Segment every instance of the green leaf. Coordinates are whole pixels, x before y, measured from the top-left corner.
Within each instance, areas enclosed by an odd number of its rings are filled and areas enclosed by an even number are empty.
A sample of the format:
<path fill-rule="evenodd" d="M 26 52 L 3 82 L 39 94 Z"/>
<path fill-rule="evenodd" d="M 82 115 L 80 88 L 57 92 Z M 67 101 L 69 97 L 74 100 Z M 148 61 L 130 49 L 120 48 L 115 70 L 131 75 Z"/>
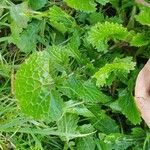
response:
<path fill-rule="evenodd" d="M 78 102 L 71 100 L 69 102 L 68 100 L 65 104 L 65 111 L 68 113 L 76 114 L 81 116 L 88 117 L 92 117 L 95 115 L 91 114 L 93 113 L 89 111 L 83 103 L 84 102 Z"/>
<path fill-rule="evenodd" d="M 32 9 L 37 10 L 43 8 L 47 2 L 47 0 L 28 0 L 29 4 L 32 8 Z"/>
<path fill-rule="evenodd" d="M 78 1 L 74 0 L 64 0 L 64 2 L 66 2 L 68 6 L 69 6 L 77 10 L 83 11 L 86 12 L 92 12 L 96 11 L 96 7 L 95 9 L 96 5 L 97 4 L 93 1 L 95 0 L 82 0 Z"/>
<path fill-rule="evenodd" d="M 112 72 L 115 76 L 116 77 L 122 76 L 126 77 L 128 73 L 130 73 L 131 70 L 134 70 L 135 64 L 135 62 L 133 62 L 131 57 L 128 57 L 124 58 L 121 59 L 119 58 L 114 59 L 114 60 L 111 64 L 107 64 L 103 67 L 99 69 L 99 71 L 94 74 L 93 78 L 96 78 L 97 80 L 96 82 L 97 86 L 102 86 L 107 85 L 107 81 L 111 79 L 110 78 L 112 74 Z M 113 81 L 112 79 L 111 83 Z"/>
<path fill-rule="evenodd" d="M 129 34 L 129 33 L 125 27 L 124 28 L 121 24 L 106 22 L 104 23 L 97 23 L 95 26 L 91 27 L 90 31 L 89 32 L 88 41 L 100 52 L 107 52 L 109 46 L 108 45 L 108 41 L 111 39 L 117 40 L 121 40 L 126 41 Z"/>
<path fill-rule="evenodd" d="M 93 137 L 84 137 L 86 138 L 81 138 L 77 141 L 76 145 L 77 143 L 77 150 L 95 150 L 96 144 L 96 142 L 95 142 Z"/>
<path fill-rule="evenodd" d="M 117 133 L 119 132 L 119 128 L 115 121 L 116 120 L 114 120 L 109 116 L 104 112 L 106 111 L 101 110 L 100 107 L 96 106 L 94 106 L 88 109 L 95 115 L 95 117 L 91 117 L 90 121 L 91 123 L 97 130 L 107 134 L 113 133 Z"/>
<path fill-rule="evenodd" d="M 90 23 L 91 24 L 93 25 L 99 22 L 104 22 L 104 14 L 100 12 L 95 12 L 91 13 L 87 19 Z"/>
<path fill-rule="evenodd" d="M 49 117 L 51 120 L 52 121 L 58 121 L 59 117 L 60 119 L 63 113 L 63 111 L 64 105 L 63 100 L 60 96 L 58 92 L 55 90 L 56 91 L 52 90 L 54 91 L 50 91 L 50 95 L 49 110 Z"/>
<path fill-rule="evenodd" d="M 60 86 L 60 90 L 67 96 L 71 98 L 77 99 L 75 98 L 81 99 L 85 102 L 96 103 L 100 103 L 98 102 L 105 103 L 111 100 L 110 99 L 110 98 L 104 94 L 90 81 L 83 82 L 79 79 L 77 79 L 77 78 L 73 76 L 71 77 L 67 80 L 64 83 L 62 87 L 62 89 Z"/>
<path fill-rule="evenodd" d="M 67 142 L 72 139 L 76 137 L 73 135 L 77 135 L 80 134 L 78 130 L 77 131 L 78 125 L 77 125 L 79 118 L 77 115 L 73 114 L 66 113 L 68 114 L 64 114 L 64 115 L 61 120 L 60 119 L 57 123 L 59 133 L 60 132 L 64 133 L 64 135 L 60 137 L 62 140 L 63 141 L 67 141 Z"/>
<path fill-rule="evenodd" d="M 72 17 L 59 7 L 54 5 L 55 6 L 51 7 L 48 13 L 49 13 L 50 20 L 50 24 L 59 31 L 63 33 L 64 33 L 71 30 L 72 28 L 73 30 L 76 25 L 76 23 L 73 17 Z"/>
<path fill-rule="evenodd" d="M 70 56 L 74 57 L 77 61 L 81 61 L 81 54 L 79 50 L 79 47 L 81 43 L 80 38 L 80 33 L 79 35 L 78 31 L 74 31 L 74 32 L 70 40 L 67 45 L 68 52 Z"/>
<path fill-rule="evenodd" d="M 50 55 L 51 61 L 54 61 L 52 62 L 58 65 L 59 68 L 59 66 L 63 66 L 68 65 L 69 61 L 69 56 L 68 49 L 66 47 L 60 46 L 56 46 L 54 45 L 50 47 L 49 46 L 48 51 Z"/>
<path fill-rule="evenodd" d="M 15 95 L 17 99 L 19 105 L 21 109 L 26 115 L 31 116 L 35 118 L 42 119 L 48 117 L 51 110 L 49 110 L 51 106 L 50 105 L 50 100 L 53 105 L 54 101 L 54 96 L 51 95 L 51 90 L 55 87 L 53 86 L 54 82 L 50 74 L 49 63 L 49 56 L 47 52 L 36 52 L 38 53 L 33 53 L 20 67 L 16 75 L 15 86 Z"/>
<path fill-rule="evenodd" d="M 104 145 L 102 146 L 105 146 L 105 144 L 108 149 L 109 150 L 127 150 L 127 148 L 128 148 L 134 144 L 135 144 L 135 139 L 127 135 L 125 135 L 118 133 L 112 133 L 108 135 L 101 133 L 99 133 L 100 142 L 101 140 Z"/>
<path fill-rule="evenodd" d="M 17 28 L 16 24 L 12 24 L 11 27 L 11 31 L 12 33 L 10 37 L 11 38 L 9 42 L 11 43 L 11 42 L 15 44 L 20 50 L 22 52 L 28 53 L 32 51 L 36 51 L 36 46 L 38 41 L 38 37 L 39 37 L 38 33 L 40 29 L 40 23 L 37 21 L 30 23 L 27 27 L 27 28 L 22 31 L 22 29 L 21 28 Z"/>
<path fill-rule="evenodd" d="M 103 5 L 105 5 L 107 3 L 111 1 L 109 0 L 96 0 L 97 2 Z"/>
<path fill-rule="evenodd" d="M 144 131 L 145 130 L 139 127 L 135 127 L 133 128 L 132 129 L 132 133 L 131 133 L 134 137 L 138 138 L 145 137 L 146 136 L 146 132 Z"/>
<path fill-rule="evenodd" d="M 85 134 L 85 132 L 81 133 L 83 132 L 80 133 L 78 124 L 79 118 L 76 114 L 73 114 L 65 113 L 60 120 L 59 119 L 57 123 L 58 131 L 57 129 L 58 133 L 61 133 L 59 137 L 60 137 L 62 141 L 64 141 L 68 142 L 73 139 L 76 138 L 86 137 L 91 135 L 95 132 L 90 131 L 92 130 L 86 132 Z"/>
<path fill-rule="evenodd" d="M 149 38 L 148 38 L 142 34 L 139 33 L 134 36 L 133 37 L 130 43 L 131 46 L 141 47 L 142 46 L 148 45 L 150 41 Z"/>
<path fill-rule="evenodd" d="M 30 19 L 29 13 L 29 9 L 27 3 L 26 2 L 16 5 L 12 4 L 14 5 L 11 5 L 10 10 L 10 15 L 13 20 L 17 26 L 22 28 L 26 28 L 28 23 Z"/>
<path fill-rule="evenodd" d="M 1 51 L 0 54 L 0 76 L 5 78 L 5 77 L 9 78 L 10 77 L 11 67 L 7 64 L 6 60 L 2 57 Z"/>
<path fill-rule="evenodd" d="M 124 90 L 120 92 L 118 102 L 119 100 L 119 105 L 121 108 L 121 112 L 134 124 L 139 124 L 141 121 L 140 114 L 137 108 L 135 103 L 134 98 L 131 93 L 130 91 L 129 93 L 129 91 L 125 89 L 126 90 Z"/>
<path fill-rule="evenodd" d="M 145 25 L 150 26 L 150 8 L 148 7 L 140 7 L 140 13 L 139 14 L 135 16 L 136 20 L 137 21 L 143 25 Z"/>

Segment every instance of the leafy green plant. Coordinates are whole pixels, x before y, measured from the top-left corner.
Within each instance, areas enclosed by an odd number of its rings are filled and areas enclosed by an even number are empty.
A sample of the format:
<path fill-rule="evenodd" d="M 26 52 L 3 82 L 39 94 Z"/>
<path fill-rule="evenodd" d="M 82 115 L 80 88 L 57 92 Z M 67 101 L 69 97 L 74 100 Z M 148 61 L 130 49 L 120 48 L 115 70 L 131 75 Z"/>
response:
<path fill-rule="evenodd" d="M 150 134 L 149 130 L 141 119 L 134 98 L 134 87 L 137 74 L 141 68 L 150 56 L 149 50 L 150 42 L 149 38 L 150 34 L 149 29 L 149 14 L 150 8 L 143 3 L 125 0 L 121 1 L 109 0 L 84 0 L 80 1 L 70 0 L 59 0 L 55 1 L 39 0 L 36 1 L 32 0 L 20 1 L 10 0 L 3 0 L 0 6 L 0 111 L 0 149 L 13 149 L 64 150 L 70 149 L 75 150 L 147 150 L 150 146 L 149 141 Z"/>

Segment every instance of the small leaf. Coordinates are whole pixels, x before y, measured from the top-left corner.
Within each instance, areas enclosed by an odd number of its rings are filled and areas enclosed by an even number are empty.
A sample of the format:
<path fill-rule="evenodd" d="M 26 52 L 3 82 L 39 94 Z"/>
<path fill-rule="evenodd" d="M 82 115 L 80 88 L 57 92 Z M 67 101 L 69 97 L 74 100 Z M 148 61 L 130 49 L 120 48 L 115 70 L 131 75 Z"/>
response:
<path fill-rule="evenodd" d="M 47 2 L 47 0 L 29 0 L 29 5 L 33 8 L 31 9 L 37 10 L 43 8 Z"/>
<path fill-rule="evenodd" d="M 105 146 L 107 147 L 106 150 L 127 150 L 127 148 L 128 148 L 134 144 L 136 143 L 135 139 L 130 136 L 118 133 L 112 133 L 108 135 L 101 133 L 100 132 L 99 136 L 102 143 L 105 148 Z"/>
<path fill-rule="evenodd" d="M 71 100 L 69 101 L 68 101 L 64 104 L 66 104 L 66 110 L 64 110 L 68 113 L 76 114 L 82 116 L 87 117 L 91 117 L 95 116 L 91 113 L 93 112 L 90 112 L 82 102 L 78 102 Z"/>
<path fill-rule="evenodd" d="M 77 150 L 95 150 L 96 144 L 95 140 L 94 142 L 94 137 L 84 137 L 86 138 L 81 138 L 77 141 L 76 145 L 77 143 Z"/>
<path fill-rule="evenodd" d="M 139 14 L 135 16 L 136 20 L 143 25 L 145 25 L 150 26 L 150 8 L 148 7 L 140 7 L 140 13 Z"/>
<path fill-rule="evenodd" d="M 77 115 L 74 114 L 68 114 L 70 113 L 65 114 L 62 118 L 62 119 L 57 122 L 58 130 L 58 131 L 63 133 L 65 134 L 60 137 L 62 140 L 63 141 L 67 141 L 67 142 L 72 139 L 79 134 L 79 133 L 78 129 L 77 131 L 78 125 L 77 125 L 79 118 Z"/>
<path fill-rule="evenodd" d="M 110 0 L 96 0 L 97 2 L 103 5 L 107 5 L 105 4 L 111 1 Z"/>
<path fill-rule="evenodd" d="M 21 27 L 22 28 L 26 28 L 30 18 L 29 14 L 29 10 L 28 6 L 26 2 L 16 5 L 12 4 L 14 5 L 11 5 L 10 10 L 10 15 L 13 20 L 17 26 Z"/>
<path fill-rule="evenodd" d="M 64 105 L 63 100 L 60 96 L 59 93 L 55 90 L 56 91 L 51 91 L 50 93 L 50 97 L 49 112 L 49 116 L 52 122 L 53 121 L 58 121 L 59 117 L 60 119 L 63 113 L 63 109 Z"/>
<path fill-rule="evenodd" d="M 35 51 L 36 49 L 37 42 L 38 38 L 38 34 L 40 26 L 40 23 L 37 21 L 30 23 L 27 27 L 27 28 L 22 31 L 22 29 L 21 28 L 17 28 L 16 24 L 12 24 L 11 27 L 11 32 L 12 32 L 10 41 L 8 42 L 12 43 L 11 42 L 15 44 L 20 50 L 21 51 L 27 53 L 32 52 L 30 51 Z"/>
<path fill-rule="evenodd" d="M 92 12 L 96 11 L 96 7 L 95 9 L 96 5 L 97 4 L 93 1 L 95 0 L 79 0 L 81 1 L 73 0 L 64 0 L 64 2 L 66 2 L 68 6 L 69 6 L 77 10 L 83 11 L 86 12 Z"/>
<path fill-rule="evenodd" d="M 117 133 L 119 132 L 119 128 L 115 121 L 102 110 L 97 106 L 94 106 L 88 109 L 95 115 L 95 117 L 91 117 L 90 121 L 91 123 L 97 130 L 107 134 L 113 133 Z"/>
<path fill-rule="evenodd" d="M 133 37 L 130 43 L 131 46 L 141 47 L 142 46 L 148 45 L 150 41 L 149 38 L 148 38 L 142 34 L 139 33 L 134 36 Z"/>
<path fill-rule="evenodd" d="M 50 24 L 59 31 L 63 33 L 64 33 L 71 30 L 72 29 L 76 26 L 76 23 L 73 17 L 72 17 L 64 11 L 59 7 L 54 5 L 55 6 L 51 7 L 48 13 L 49 13 L 50 20 Z"/>
<path fill-rule="evenodd" d="M 125 89 L 126 90 L 124 90 L 120 92 L 118 102 L 119 100 L 119 105 L 121 108 L 121 112 L 134 124 L 139 124 L 141 121 L 140 114 L 137 108 L 135 103 L 134 98 L 131 93 L 132 92 L 130 92 Z"/>

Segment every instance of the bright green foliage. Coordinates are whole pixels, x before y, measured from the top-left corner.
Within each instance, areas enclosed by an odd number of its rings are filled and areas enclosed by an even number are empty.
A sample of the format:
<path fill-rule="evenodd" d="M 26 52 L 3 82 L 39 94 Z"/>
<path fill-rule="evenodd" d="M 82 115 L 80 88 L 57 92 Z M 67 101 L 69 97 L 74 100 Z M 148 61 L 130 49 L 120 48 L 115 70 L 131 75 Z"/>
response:
<path fill-rule="evenodd" d="M 39 52 L 32 55 L 31 55 L 29 59 L 27 59 L 25 63 L 21 65 L 20 69 L 19 70 L 16 75 L 15 88 L 15 92 L 18 103 L 24 113 L 35 118 L 43 118 L 48 117 L 50 112 L 49 111 L 50 104 L 51 98 L 53 102 L 53 98 L 50 92 L 54 87 L 54 82 L 50 74 L 49 69 L 49 57 L 48 53 L 44 52 Z"/>
<path fill-rule="evenodd" d="M 140 123 L 140 121 L 141 121 L 139 112 L 136 106 L 134 101 L 134 97 L 131 95 L 133 94 L 129 92 L 131 91 L 125 90 L 124 90 L 120 92 L 118 102 L 119 100 L 119 105 L 121 108 L 121 112 L 134 124 Z M 133 114 L 135 115 L 132 115 Z"/>
<path fill-rule="evenodd" d="M 50 18 L 50 24 L 59 31 L 63 33 L 64 33 L 71 30 L 72 27 L 73 29 L 76 25 L 76 23 L 74 19 L 75 18 L 73 18 L 60 8 L 56 6 L 52 6 L 54 7 L 51 7 L 48 13 Z"/>
<path fill-rule="evenodd" d="M 42 9 L 40 8 L 44 7 L 47 2 L 47 0 L 27 0 L 29 1 L 29 5 L 35 10 Z"/>
<path fill-rule="evenodd" d="M 112 74 L 116 77 L 123 76 L 127 77 L 125 76 L 129 73 L 130 73 L 131 70 L 134 70 L 135 64 L 135 62 L 132 62 L 132 58 L 131 57 L 127 57 L 122 59 L 117 58 L 110 64 L 106 64 L 104 67 L 100 68 L 100 70 L 94 74 L 93 78 L 96 78 L 97 80 L 96 84 L 98 85 L 96 86 L 102 86 L 107 85 L 107 81 L 112 82 L 111 76 Z"/>
<path fill-rule="evenodd" d="M 96 5 L 94 1 L 95 0 L 82 0 L 78 1 L 74 0 L 64 0 L 64 2 L 66 2 L 68 6 L 69 6 L 77 10 L 88 12 L 93 12 L 97 9 L 96 8 L 95 9 Z"/>
<path fill-rule="evenodd" d="M 27 26 L 27 24 L 30 18 L 28 12 L 28 8 L 29 10 L 27 3 L 25 2 L 17 5 L 12 5 L 10 8 L 10 13 L 11 17 L 13 20 L 14 23 L 15 21 L 16 26 L 23 28 L 26 28 Z"/>
<path fill-rule="evenodd" d="M 148 150 L 150 147 L 149 130 L 140 117 L 134 98 L 134 91 L 137 75 L 150 56 L 150 43 L 149 16 L 150 8 L 144 7 L 145 3 L 137 6 L 135 0 L 46 0 L 1 0 L 0 5 L 0 103 L 0 149 L 35 150 L 129 150 Z"/>
<path fill-rule="evenodd" d="M 96 2 L 95 4 L 94 0 L 82 0 L 78 1 L 74 0 L 64 0 L 64 2 L 66 2 L 68 6 L 77 10 L 78 10 L 89 13 L 91 12 L 95 12 L 96 10 Z M 108 0 L 97 0 L 95 1 L 101 4 L 104 5 L 110 1 Z"/>
<path fill-rule="evenodd" d="M 141 47 L 142 46 L 148 45 L 150 41 L 149 38 L 148 38 L 145 36 L 139 33 L 134 36 L 133 37 L 130 43 L 131 46 Z"/>
<path fill-rule="evenodd" d="M 135 16 L 136 20 L 143 25 L 145 25 L 150 26 L 150 11 L 149 7 L 141 7 L 140 9 L 140 13 L 139 14 Z"/>
<path fill-rule="evenodd" d="M 106 22 L 104 23 L 98 23 L 90 29 L 89 36 L 88 35 L 88 40 L 93 46 L 97 48 L 98 51 L 102 52 L 106 52 L 108 49 L 108 42 L 110 39 L 117 40 L 121 40 L 126 41 L 129 33 L 128 33 L 127 29 L 122 26 L 122 25 L 115 23 Z"/>

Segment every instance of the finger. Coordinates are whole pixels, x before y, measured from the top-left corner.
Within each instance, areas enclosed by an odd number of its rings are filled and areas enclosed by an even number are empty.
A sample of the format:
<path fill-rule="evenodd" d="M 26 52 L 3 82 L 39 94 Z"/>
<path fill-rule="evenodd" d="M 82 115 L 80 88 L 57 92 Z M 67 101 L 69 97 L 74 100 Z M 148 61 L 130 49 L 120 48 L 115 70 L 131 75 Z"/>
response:
<path fill-rule="evenodd" d="M 144 120 L 149 127 L 150 127 L 150 100 L 146 100 L 142 98 L 136 98 L 136 102 L 139 109 L 141 113 L 141 115 Z"/>
<path fill-rule="evenodd" d="M 141 70 L 137 78 L 135 88 L 135 95 L 136 97 L 140 97 L 147 98 L 149 95 L 148 91 L 147 93 L 149 86 L 149 82 L 148 84 L 149 80 L 148 82 L 146 78 L 147 74 L 147 70 L 146 72 L 145 68 Z"/>

